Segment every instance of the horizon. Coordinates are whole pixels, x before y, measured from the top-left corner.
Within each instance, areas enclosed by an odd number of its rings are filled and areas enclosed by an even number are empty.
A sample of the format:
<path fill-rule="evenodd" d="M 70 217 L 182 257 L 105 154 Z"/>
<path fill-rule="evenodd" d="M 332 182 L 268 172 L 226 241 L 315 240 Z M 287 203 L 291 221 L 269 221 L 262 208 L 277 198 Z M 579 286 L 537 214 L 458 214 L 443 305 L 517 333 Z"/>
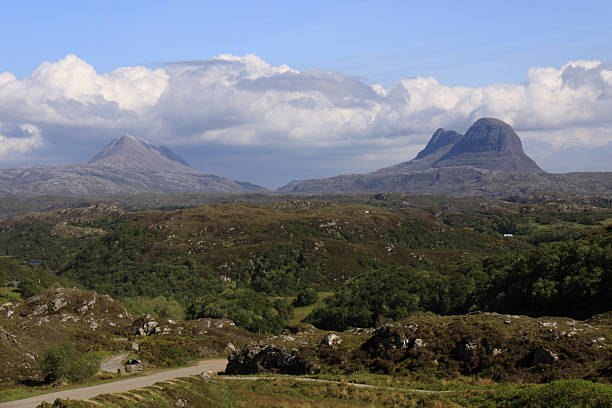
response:
<path fill-rule="evenodd" d="M 10 3 L 0 30 L 5 59 L 0 66 L 0 168 L 85 162 L 122 133 L 128 133 L 173 150 L 199 171 L 274 188 L 295 180 L 368 172 L 414 158 L 437 128 L 453 129 L 463 134 L 478 117 L 491 116 L 509 122 L 521 139 L 525 152 L 547 172 L 611 171 L 612 148 L 612 51 L 609 47 L 612 34 L 605 21 L 612 13 L 612 4 L 598 1 L 587 8 L 568 2 L 543 2 L 530 6 L 530 14 L 524 14 L 527 3 L 475 2 L 468 7 L 447 2 L 408 6 L 400 2 L 341 2 L 330 5 L 316 2 L 308 6 L 269 3 L 261 7 L 244 3 L 232 8 L 188 2 L 179 7 L 157 2 L 137 2 L 104 9 L 102 2 L 64 2 L 58 7 L 42 3 L 33 8 Z M 20 42 L 10 40 L 19 32 Z"/>

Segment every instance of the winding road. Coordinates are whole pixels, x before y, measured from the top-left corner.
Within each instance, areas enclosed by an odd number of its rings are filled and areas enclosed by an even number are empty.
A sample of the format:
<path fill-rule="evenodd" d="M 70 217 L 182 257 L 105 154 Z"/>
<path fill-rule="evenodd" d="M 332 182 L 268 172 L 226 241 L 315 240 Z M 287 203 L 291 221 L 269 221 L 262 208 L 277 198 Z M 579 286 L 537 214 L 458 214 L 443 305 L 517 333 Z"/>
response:
<path fill-rule="evenodd" d="M 193 366 L 167 370 L 148 375 L 135 377 L 123 380 L 80 388 L 71 389 L 8 402 L 0 403 L 0 408 L 29 408 L 36 407 L 44 401 L 52 403 L 56 398 L 80 400 L 92 398 L 100 394 L 115 393 L 120 393 L 152 385 L 157 382 L 165 381 L 176 378 L 188 376 L 197 375 L 206 370 L 211 370 L 215 372 L 223 371 L 227 364 L 227 359 L 221 359 L 217 360 L 207 360 L 199 362 L 197 365 Z"/>

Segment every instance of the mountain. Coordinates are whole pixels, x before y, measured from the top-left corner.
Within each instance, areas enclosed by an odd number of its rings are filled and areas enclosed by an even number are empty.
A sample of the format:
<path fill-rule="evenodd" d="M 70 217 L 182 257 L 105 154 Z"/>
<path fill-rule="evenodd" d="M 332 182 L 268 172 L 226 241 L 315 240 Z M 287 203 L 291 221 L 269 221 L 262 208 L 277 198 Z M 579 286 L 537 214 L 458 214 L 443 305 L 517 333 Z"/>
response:
<path fill-rule="evenodd" d="M 396 191 L 417 194 L 483 195 L 497 197 L 512 194 L 520 194 L 544 191 L 569 192 L 588 194 L 612 195 L 612 173 L 583 173 L 547 174 L 524 152 L 520 138 L 509 125 L 495 118 L 483 118 L 476 121 L 463 136 L 454 130 L 437 129 L 425 148 L 414 159 L 365 174 L 342 175 L 330 178 L 294 181 L 280 188 L 280 192 L 311 193 L 351 193 Z"/>
<path fill-rule="evenodd" d="M 88 162 L 91 165 L 136 165 L 144 169 L 155 171 L 186 172 L 194 172 L 195 170 L 184 160 L 165 146 L 154 145 L 143 139 L 130 135 L 125 134 L 114 140 Z"/>
<path fill-rule="evenodd" d="M 530 158 L 524 153 L 520 138 L 509 125 L 497 119 L 491 118 L 482 118 L 475 122 L 468 130 L 464 136 L 459 138 L 449 151 L 435 162 L 432 167 L 444 167 L 469 166 L 489 170 L 494 170 L 506 173 L 543 173 L 544 171 Z"/>
<path fill-rule="evenodd" d="M 438 129 L 434 134 L 424 149 L 412 160 L 389 167 L 378 170 L 374 174 L 390 174 L 401 173 L 409 171 L 416 171 L 425 170 L 433 167 L 434 163 L 447 154 L 462 136 L 462 135 L 453 130 Z"/>
<path fill-rule="evenodd" d="M 186 161 L 166 147 L 155 145 L 143 139 L 129 135 L 123 135 L 109 144 L 86 164 L 70 164 L 54 166 L 42 166 L 6 169 L 0 169 L 0 194 L 9 195 L 70 195 L 158 193 L 191 192 L 209 192 L 240 193 L 254 191 L 262 191 L 266 189 L 247 182 L 241 182 L 210 174 L 203 174 L 192 168 Z"/>

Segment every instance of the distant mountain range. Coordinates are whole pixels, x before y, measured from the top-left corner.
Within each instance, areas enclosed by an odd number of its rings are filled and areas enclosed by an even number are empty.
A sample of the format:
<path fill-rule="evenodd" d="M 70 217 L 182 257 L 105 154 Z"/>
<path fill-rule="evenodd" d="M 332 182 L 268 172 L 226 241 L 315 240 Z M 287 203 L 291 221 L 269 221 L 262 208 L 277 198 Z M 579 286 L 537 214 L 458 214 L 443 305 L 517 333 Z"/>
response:
<path fill-rule="evenodd" d="M 250 183 L 237 181 L 215 175 L 203 174 L 194 169 L 184 160 L 166 147 L 155 145 L 135 136 L 124 135 L 114 140 L 86 164 L 70 164 L 54 166 L 42 166 L 6 169 L 0 169 L 0 194 L 9 195 L 85 195 L 114 194 L 196 192 L 212 192 L 239 193 L 266 190 L 261 187 Z"/>
<path fill-rule="evenodd" d="M 366 174 L 341 175 L 329 178 L 294 181 L 277 190 L 285 193 L 331 193 L 402 192 L 414 194 L 434 194 L 499 196 L 547 191 L 612 195 L 612 172 L 549 174 L 542 170 L 523 150 L 520 138 L 508 124 L 493 118 L 482 118 L 475 122 L 463 136 L 454 130 L 437 129 L 426 146 L 414 159 Z"/>
<path fill-rule="evenodd" d="M 453 130 L 437 129 L 423 150 L 413 159 L 366 174 L 341 175 L 329 178 L 294 181 L 280 188 L 278 192 L 310 194 L 400 192 L 412 194 L 443 194 L 465 196 L 480 195 L 494 197 L 541 192 L 566 192 L 612 196 L 612 172 L 549 174 L 542 170 L 523 150 L 520 138 L 507 123 L 491 118 L 482 118 L 475 122 L 464 135 Z M 268 191 L 259 186 L 214 175 L 200 173 L 167 147 L 155 145 L 135 136 L 124 135 L 114 140 L 87 163 L 5 169 L 0 169 L 0 195 L 22 196 L 37 195 L 89 195 L 186 192 L 239 193 Z"/>

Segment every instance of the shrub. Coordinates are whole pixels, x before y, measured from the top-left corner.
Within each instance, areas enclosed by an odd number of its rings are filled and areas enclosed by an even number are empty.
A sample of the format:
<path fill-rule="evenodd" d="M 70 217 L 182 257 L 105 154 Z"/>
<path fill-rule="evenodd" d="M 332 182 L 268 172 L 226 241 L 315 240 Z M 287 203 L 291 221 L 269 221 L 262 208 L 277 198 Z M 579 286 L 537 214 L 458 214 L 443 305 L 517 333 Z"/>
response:
<path fill-rule="evenodd" d="M 318 301 L 318 293 L 312 288 L 306 288 L 298 293 L 296 300 L 294 302 L 294 306 L 300 307 L 305 306 L 312 305 Z"/>
<path fill-rule="evenodd" d="M 146 361 L 158 367 L 169 367 L 178 366 L 186 364 L 188 360 L 192 359 L 198 356 L 199 345 L 194 339 L 186 337 L 170 337 L 162 338 L 155 337 L 139 344 L 139 357 Z"/>
<path fill-rule="evenodd" d="M 98 356 L 91 354 L 84 355 L 78 352 L 75 346 L 69 343 L 62 343 L 59 345 L 51 348 L 45 351 L 41 363 L 41 368 L 46 382 L 63 381 L 76 382 L 81 381 L 94 375 L 98 370 L 100 360 Z"/>

